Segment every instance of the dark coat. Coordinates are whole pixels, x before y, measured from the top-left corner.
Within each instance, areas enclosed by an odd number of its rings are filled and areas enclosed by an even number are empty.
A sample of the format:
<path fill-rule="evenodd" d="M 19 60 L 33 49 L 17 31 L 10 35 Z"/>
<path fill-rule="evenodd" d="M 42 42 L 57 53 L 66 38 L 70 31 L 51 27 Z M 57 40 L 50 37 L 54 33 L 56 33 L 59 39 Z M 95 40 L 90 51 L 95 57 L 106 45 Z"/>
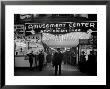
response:
<path fill-rule="evenodd" d="M 44 55 L 45 54 L 41 53 L 38 55 L 39 63 L 39 64 L 43 64 L 44 60 Z"/>
<path fill-rule="evenodd" d="M 93 65 L 96 64 L 97 58 L 95 55 L 88 55 L 88 61 L 89 65 Z"/>
<path fill-rule="evenodd" d="M 85 63 L 86 61 L 85 55 L 81 55 L 80 57 L 80 61 L 81 63 Z"/>
<path fill-rule="evenodd" d="M 88 57 L 87 66 L 88 72 L 96 75 L 97 73 L 97 56 L 95 55 L 89 55 Z"/>
<path fill-rule="evenodd" d="M 32 63 L 33 63 L 33 59 L 34 55 L 31 53 L 27 54 L 27 55 L 29 58 L 29 62 Z"/>
<path fill-rule="evenodd" d="M 63 56 L 62 53 L 56 53 L 54 54 L 53 65 L 61 65 Z"/>

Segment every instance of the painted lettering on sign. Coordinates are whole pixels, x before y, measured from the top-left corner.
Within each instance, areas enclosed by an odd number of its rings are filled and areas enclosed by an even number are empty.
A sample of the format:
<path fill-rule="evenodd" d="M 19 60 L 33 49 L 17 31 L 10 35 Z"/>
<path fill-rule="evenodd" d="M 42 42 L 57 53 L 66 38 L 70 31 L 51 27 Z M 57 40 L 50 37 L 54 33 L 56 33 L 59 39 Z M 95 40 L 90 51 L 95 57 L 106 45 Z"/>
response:
<path fill-rule="evenodd" d="M 91 29 L 93 31 L 97 31 L 97 22 L 65 22 L 61 23 L 26 23 L 25 25 L 26 29 L 26 33 L 27 32 L 31 31 L 30 32 L 33 30 L 36 32 L 40 32 L 53 33 L 58 33 L 56 34 L 60 33 L 58 34 L 62 33 L 77 32 L 87 32 L 88 29 Z"/>

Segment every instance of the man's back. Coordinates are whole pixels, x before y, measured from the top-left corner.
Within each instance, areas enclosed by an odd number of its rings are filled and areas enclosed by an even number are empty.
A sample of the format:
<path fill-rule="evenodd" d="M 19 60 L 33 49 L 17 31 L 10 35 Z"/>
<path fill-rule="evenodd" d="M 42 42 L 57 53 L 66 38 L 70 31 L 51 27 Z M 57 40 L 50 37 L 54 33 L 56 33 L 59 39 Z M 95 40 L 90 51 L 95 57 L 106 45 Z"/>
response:
<path fill-rule="evenodd" d="M 55 53 L 54 56 L 54 64 L 56 65 L 60 65 L 62 61 L 62 54 L 60 53 Z"/>
<path fill-rule="evenodd" d="M 41 53 L 39 55 L 39 62 L 43 62 L 44 60 L 44 55 L 45 54 Z"/>
<path fill-rule="evenodd" d="M 30 57 L 28 58 L 32 59 L 33 58 L 33 54 L 31 53 L 27 55 Z"/>

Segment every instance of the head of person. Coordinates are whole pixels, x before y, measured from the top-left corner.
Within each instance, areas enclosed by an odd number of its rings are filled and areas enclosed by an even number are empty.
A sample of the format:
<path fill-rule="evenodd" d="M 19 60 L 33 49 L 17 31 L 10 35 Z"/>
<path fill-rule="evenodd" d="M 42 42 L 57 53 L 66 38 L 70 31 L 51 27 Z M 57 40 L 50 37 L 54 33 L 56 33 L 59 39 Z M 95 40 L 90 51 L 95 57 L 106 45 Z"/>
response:
<path fill-rule="evenodd" d="M 60 52 L 60 48 L 57 48 L 57 52 Z"/>

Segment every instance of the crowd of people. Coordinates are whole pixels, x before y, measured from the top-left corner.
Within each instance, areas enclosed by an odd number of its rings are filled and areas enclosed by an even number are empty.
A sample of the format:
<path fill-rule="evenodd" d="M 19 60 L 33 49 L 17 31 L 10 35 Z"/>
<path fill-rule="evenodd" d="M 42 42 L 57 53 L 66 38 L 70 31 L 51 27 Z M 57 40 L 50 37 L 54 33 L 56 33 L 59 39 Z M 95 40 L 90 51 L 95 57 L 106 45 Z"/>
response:
<path fill-rule="evenodd" d="M 44 57 L 44 53 L 42 49 L 38 55 L 35 55 L 32 50 L 29 54 L 25 55 L 28 56 L 29 61 L 30 65 L 29 69 L 32 71 L 33 69 L 32 64 L 33 66 L 33 58 L 35 58 L 35 60 L 36 68 L 40 71 L 42 71 L 44 66 L 44 59 L 45 61 Z M 47 58 L 46 63 L 49 62 L 53 61 L 52 62 L 52 65 L 55 69 L 55 74 L 56 76 L 59 69 L 59 76 L 61 73 L 61 66 L 63 57 L 62 52 L 61 54 L 59 47 L 56 52 L 55 52 L 51 61 L 50 56 L 50 54 L 47 55 Z"/>
<path fill-rule="evenodd" d="M 33 51 L 31 51 L 29 54 L 26 55 L 28 56 L 29 59 L 30 67 L 29 68 L 30 68 L 30 70 L 33 70 L 32 65 L 33 65 L 33 58 L 35 58 L 35 64 L 36 64 L 36 68 L 38 68 L 39 69 L 39 71 L 42 71 L 42 68 L 43 68 L 43 63 L 44 63 L 44 53 L 43 53 L 43 50 L 40 51 L 40 53 L 38 55 L 33 54 Z M 37 66 L 37 64 L 39 65 Z M 38 63 L 39 63 L 39 64 Z"/>
<path fill-rule="evenodd" d="M 78 63 L 79 69 L 80 71 L 86 73 L 94 75 L 97 75 L 97 57 L 95 53 L 96 52 L 92 50 L 88 56 L 88 60 L 86 60 L 85 53 L 86 52 L 82 51 L 82 56 L 81 54 L 80 59 Z M 55 75 L 59 74 L 60 76 L 61 74 L 61 67 L 62 61 L 65 61 L 63 60 L 64 56 L 62 52 L 61 54 L 60 48 L 57 48 L 56 52 L 54 53 L 53 57 L 51 57 L 52 55 L 51 54 L 47 54 L 46 59 L 46 64 L 50 62 L 51 63 L 52 63 L 53 68 L 54 66 L 55 71 Z M 45 56 L 43 51 L 42 49 L 38 55 L 33 54 L 33 51 L 30 51 L 32 52 L 26 55 L 29 57 L 30 68 L 29 66 L 30 70 L 33 70 L 33 66 L 32 68 L 33 62 L 33 58 L 35 58 L 35 60 L 36 68 L 40 71 L 42 71 L 44 66 Z"/>

